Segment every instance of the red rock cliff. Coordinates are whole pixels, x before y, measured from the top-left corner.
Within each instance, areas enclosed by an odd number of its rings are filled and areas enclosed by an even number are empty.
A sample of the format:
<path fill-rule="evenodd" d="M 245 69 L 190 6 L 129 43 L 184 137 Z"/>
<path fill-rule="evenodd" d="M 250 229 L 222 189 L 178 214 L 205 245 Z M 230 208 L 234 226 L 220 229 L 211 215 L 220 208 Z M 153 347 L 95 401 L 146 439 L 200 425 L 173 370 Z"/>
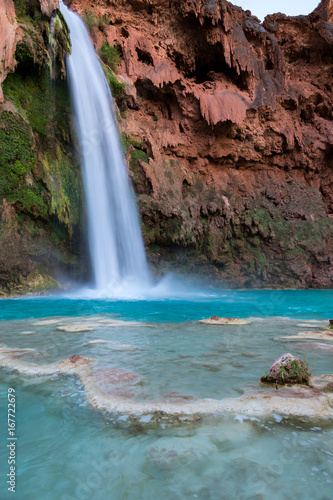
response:
<path fill-rule="evenodd" d="M 234 286 L 315 286 L 332 287 L 333 147 L 332 96 L 333 50 L 332 1 L 326 0 L 309 16 L 290 17 L 280 14 L 268 16 L 262 25 L 251 13 L 222 0 L 73 0 L 70 7 L 84 16 L 92 13 L 91 36 L 98 50 L 104 41 L 118 47 L 121 54 L 118 78 L 126 84 L 126 96 L 118 100 L 120 125 L 128 149 L 129 163 L 141 211 L 144 232 L 151 260 L 156 268 L 179 267 L 185 272 L 202 271 L 211 275 L 219 282 Z"/>
<path fill-rule="evenodd" d="M 22 39 L 23 34 L 22 30 L 17 21 L 15 7 L 13 0 L 2 0 L 0 6 L 0 103 L 2 103 L 4 99 L 1 84 L 4 80 L 9 72 L 14 71 L 16 65 L 16 61 L 14 56 L 17 43 Z M 59 0 L 40 0 L 41 12 L 50 18 L 54 10 L 59 8 Z"/>

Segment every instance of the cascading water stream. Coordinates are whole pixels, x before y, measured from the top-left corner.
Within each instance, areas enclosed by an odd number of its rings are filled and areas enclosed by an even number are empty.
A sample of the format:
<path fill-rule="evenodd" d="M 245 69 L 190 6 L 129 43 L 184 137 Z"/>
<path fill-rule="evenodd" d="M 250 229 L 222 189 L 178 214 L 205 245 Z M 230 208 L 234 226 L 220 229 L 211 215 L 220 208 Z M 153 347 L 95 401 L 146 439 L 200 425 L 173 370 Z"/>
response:
<path fill-rule="evenodd" d="M 128 176 L 114 118 L 112 96 L 102 68 L 89 37 L 86 27 L 80 17 L 69 10 L 61 1 L 60 9 L 69 27 L 72 45 L 72 53 L 67 59 L 67 69 L 74 110 L 76 128 L 81 154 L 82 171 L 88 223 L 88 236 L 92 267 L 96 290 L 109 290 L 111 294 L 116 290 L 123 287 L 148 287 L 150 280 L 135 202 Z"/>

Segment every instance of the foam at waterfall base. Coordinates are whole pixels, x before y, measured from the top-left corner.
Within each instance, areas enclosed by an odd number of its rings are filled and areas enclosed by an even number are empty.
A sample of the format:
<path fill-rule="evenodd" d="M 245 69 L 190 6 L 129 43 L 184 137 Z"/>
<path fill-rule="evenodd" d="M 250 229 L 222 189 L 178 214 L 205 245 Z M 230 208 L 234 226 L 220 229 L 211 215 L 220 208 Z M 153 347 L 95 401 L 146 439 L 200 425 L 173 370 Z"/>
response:
<path fill-rule="evenodd" d="M 69 298 L 95 299 L 132 300 L 203 300 L 211 298 L 217 298 L 220 294 L 225 295 L 227 291 L 210 290 L 208 286 L 206 287 L 201 283 L 186 283 L 179 277 L 172 273 L 169 273 L 159 280 L 155 281 L 151 278 L 149 282 L 139 282 L 134 279 L 129 279 L 112 282 L 104 288 L 96 288 L 88 285 L 64 294 Z"/>

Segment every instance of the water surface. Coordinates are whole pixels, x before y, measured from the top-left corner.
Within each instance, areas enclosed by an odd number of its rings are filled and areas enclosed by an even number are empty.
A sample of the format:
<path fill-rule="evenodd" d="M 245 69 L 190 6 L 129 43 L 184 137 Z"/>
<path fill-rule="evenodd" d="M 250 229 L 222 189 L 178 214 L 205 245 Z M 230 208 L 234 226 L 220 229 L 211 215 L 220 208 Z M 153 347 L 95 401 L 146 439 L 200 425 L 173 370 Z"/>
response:
<path fill-rule="evenodd" d="M 245 419 L 239 416 L 223 416 L 205 419 L 198 424 L 168 425 L 133 425 L 88 407 L 81 383 L 72 377 L 26 377 L 0 370 L 1 429 L 6 429 L 7 387 L 13 387 L 17 390 L 18 474 L 16 498 L 21 500 L 110 499 L 239 499 L 331 499 L 333 464 L 333 425 L 329 422 L 300 419 L 287 419 L 275 414 L 267 419 Z M 236 397 L 257 386 L 258 379 L 279 355 L 289 351 L 308 360 L 315 373 L 332 373 L 332 354 L 310 342 L 280 342 L 279 337 L 314 328 L 298 326 L 306 320 L 326 321 L 330 316 L 333 291 L 282 291 L 205 292 L 188 300 L 134 300 L 130 301 L 74 299 L 55 297 L 0 300 L 0 342 L 6 346 L 36 349 L 23 356 L 26 361 L 43 364 L 76 354 L 96 358 L 100 367 L 115 366 L 141 374 L 141 382 L 132 389 L 131 397 L 139 401 L 150 401 L 173 393 L 200 398 Z M 196 321 L 212 315 L 250 318 L 251 325 L 217 327 L 201 324 Z M 58 330 L 57 326 L 76 322 L 94 324 L 94 331 L 71 333 Z M 5 440 L 3 433 L 0 457 L 1 471 L 7 472 Z M 100 322 L 106 318 L 125 322 L 111 327 Z M 1 498 L 11 498 L 5 487 L 2 473 Z M 134 346 L 133 350 L 115 350 L 116 345 Z M 44 318 L 53 319 L 59 323 L 39 324 Z M 108 343 L 89 343 L 94 340 L 104 340 Z"/>

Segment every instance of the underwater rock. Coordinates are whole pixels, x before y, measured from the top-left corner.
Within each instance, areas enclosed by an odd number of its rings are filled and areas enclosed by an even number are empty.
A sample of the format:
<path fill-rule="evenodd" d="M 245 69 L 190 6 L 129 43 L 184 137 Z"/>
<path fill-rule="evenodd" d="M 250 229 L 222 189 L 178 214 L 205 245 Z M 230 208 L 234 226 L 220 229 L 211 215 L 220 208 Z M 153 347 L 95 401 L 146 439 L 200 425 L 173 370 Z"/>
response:
<path fill-rule="evenodd" d="M 249 322 L 242 319 L 236 318 L 230 318 L 228 317 L 224 318 L 216 316 L 213 316 L 207 319 L 199 320 L 199 323 L 201 323 L 213 325 L 246 325 L 250 324 Z"/>
<path fill-rule="evenodd" d="M 323 331 L 305 331 L 299 332 L 298 331 L 296 335 L 285 336 L 277 338 L 276 340 L 288 341 L 303 340 L 318 340 L 333 341 L 333 333 L 326 332 L 322 330 Z"/>
<path fill-rule="evenodd" d="M 61 326 L 57 327 L 57 330 L 63 331 L 71 333 L 81 332 L 92 331 L 94 330 L 94 328 L 90 326 L 82 324 L 78 324 L 80 325 L 69 325 Z"/>
<path fill-rule="evenodd" d="M 306 328 L 318 328 L 316 329 L 323 328 L 325 325 L 326 327 L 327 322 L 325 321 L 308 320 L 304 320 L 300 323 L 296 324 L 297 327 Z"/>
<path fill-rule="evenodd" d="M 134 382 L 138 381 L 141 377 L 140 375 L 132 371 L 125 370 L 117 367 L 107 367 L 103 368 L 99 368 L 93 371 L 93 375 L 100 383 L 105 384 L 114 384 Z"/>
<path fill-rule="evenodd" d="M 325 353 L 333 354 L 333 347 L 332 343 L 325 342 L 319 343 L 321 342 L 311 342 L 307 339 L 306 338 L 306 342 L 300 343 L 298 343 L 294 345 L 295 349 L 299 350 L 312 352 L 315 351 L 321 352 L 327 354 Z"/>
<path fill-rule="evenodd" d="M 128 344 L 119 344 L 114 342 L 108 341 L 106 345 L 107 348 L 116 351 L 135 351 L 139 349 L 138 347 Z"/>
<path fill-rule="evenodd" d="M 97 322 L 101 324 L 102 325 L 111 327 L 126 326 L 139 326 L 140 324 L 139 322 L 133 321 L 114 320 L 112 319 L 104 319 Z"/>
<path fill-rule="evenodd" d="M 166 403 L 179 404 L 190 401 L 195 401 L 196 399 L 195 397 L 186 395 L 183 395 L 177 392 L 172 392 L 165 394 L 164 398 L 161 400 Z"/>
<path fill-rule="evenodd" d="M 295 385 L 282 387 L 277 391 L 273 386 L 250 392 L 238 398 L 231 398 L 219 400 L 209 399 L 193 399 L 189 397 L 178 395 L 167 395 L 164 399 L 148 402 L 139 402 L 131 400 L 130 388 L 140 380 L 141 376 L 136 373 L 116 367 L 110 367 L 91 369 L 96 360 L 75 354 L 68 358 L 46 365 L 35 365 L 16 358 L 18 351 L 23 356 L 25 350 L 10 350 L 4 346 L 0 346 L 0 365 L 4 368 L 11 370 L 24 376 L 47 376 L 51 377 L 57 374 L 73 375 L 79 377 L 85 391 L 87 399 L 90 405 L 102 411 L 110 412 L 117 418 L 127 420 L 134 423 L 147 423 L 165 422 L 175 424 L 200 421 L 203 417 L 228 413 L 244 415 L 250 417 L 265 417 L 272 414 L 280 414 L 291 416 L 317 418 L 333 418 L 333 393 L 329 392 L 333 375 L 312 378 L 312 387 Z"/>
<path fill-rule="evenodd" d="M 18 353 L 21 354 L 32 352 L 36 352 L 36 350 L 32 348 L 12 348 L 5 346 L 2 344 L 0 344 L 0 348 L 2 353 L 10 353 L 14 354 Z"/>
<path fill-rule="evenodd" d="M 201 358 L 191 361 L 191 365 L 195 367 L 214 372 L 220 371 L 222 367 L 222 363 L 218 361 L 199 359 Z"/>
<path fill-rule="evenodd" d="M 112 367 L 97 368 L 92 372 L 93 382 L 103 395 L 118 399 L 119 400 L 131 400 L 132 395 L 131 388 L 132 386 L 137 384 L 143 378 L 140 374 L 117 367 L 112 366 Z"/>
<path fill-rule="evenodd" d="M 324 330 L 333 330 L 333 319 L 330 319 L 329 321 L 329 325 L 326 326 L 325 325 Z"/>
<path fill-rule="evenodd" d="M 333 374 L 325 374 L 321 375 L 311 376 L 310 380 L 309 381 L 309 386 L 327 393 L 333 393 Z"/>
<path fill-rule="evenodd" d="M 229 406 L 229 411 L 245 415 L 261 417 L 269 415 L 276 414 L 291 416 L 318 417 L 333 417 L 333 410 L 330 399 L 327 394 L 318 389 L 300 385 L 293 385 L 280 387 L 277 391 L 274 387 L 273 389 L 253 391 L 246 394 L 237 399 L 224 400 L 225 404 L 228 400 Z"/>
<path fill-rule="evenodd" d="M 299 358 L 289 353 L 285 353 L 276 360 L 271 367 L 268 373 L 261 378 L 260 382 L 266 383 L 279 384 L 308 384 L 310 374 L 308 369 L 308 365 Z"/>
<path fill-rule="evenodd" d="M 88 365 L 89 366 L 91 364 L 92 360 L 91 358 L 86 358 L 76 354 L 64 359 L 58 362 L 60 364 L 65 366 L 69 364 L 73 364 L 77 366 L 84 366 Z"/>
<path fill-rule="evenodd" d="M 181 437 L 171 437 L 170 436 L 160 438 L 155 444 L 148 449 L 145 467 L 148 473 L 155 473 L 159 474 L 168 472 L 172 468 L 178 467 L 185 463 L 192 467 L 199 467 L 203 465 L 216 450 L 215 446 L 210 443 L 204 442 L 198 442 L 198 440 L 189 437 L 185 440 Z"/>
<path fill-rule="evenodd" d="M 58 324 L 62 322 L 63 322 L 64 319 L 63 318 L 60 318 L 56 319 L 48 319 L 39 321 L 35 323 L 32 323 L 33 326 L 45 326 Z"/>
<path fill-rule="evenodd" d="M 333 392 L 333 375 L 331 374 L 325 374 L 317 376 L 312 376 L 310 379 L 309 384 L 310 386 L 325 392 Z"/>

